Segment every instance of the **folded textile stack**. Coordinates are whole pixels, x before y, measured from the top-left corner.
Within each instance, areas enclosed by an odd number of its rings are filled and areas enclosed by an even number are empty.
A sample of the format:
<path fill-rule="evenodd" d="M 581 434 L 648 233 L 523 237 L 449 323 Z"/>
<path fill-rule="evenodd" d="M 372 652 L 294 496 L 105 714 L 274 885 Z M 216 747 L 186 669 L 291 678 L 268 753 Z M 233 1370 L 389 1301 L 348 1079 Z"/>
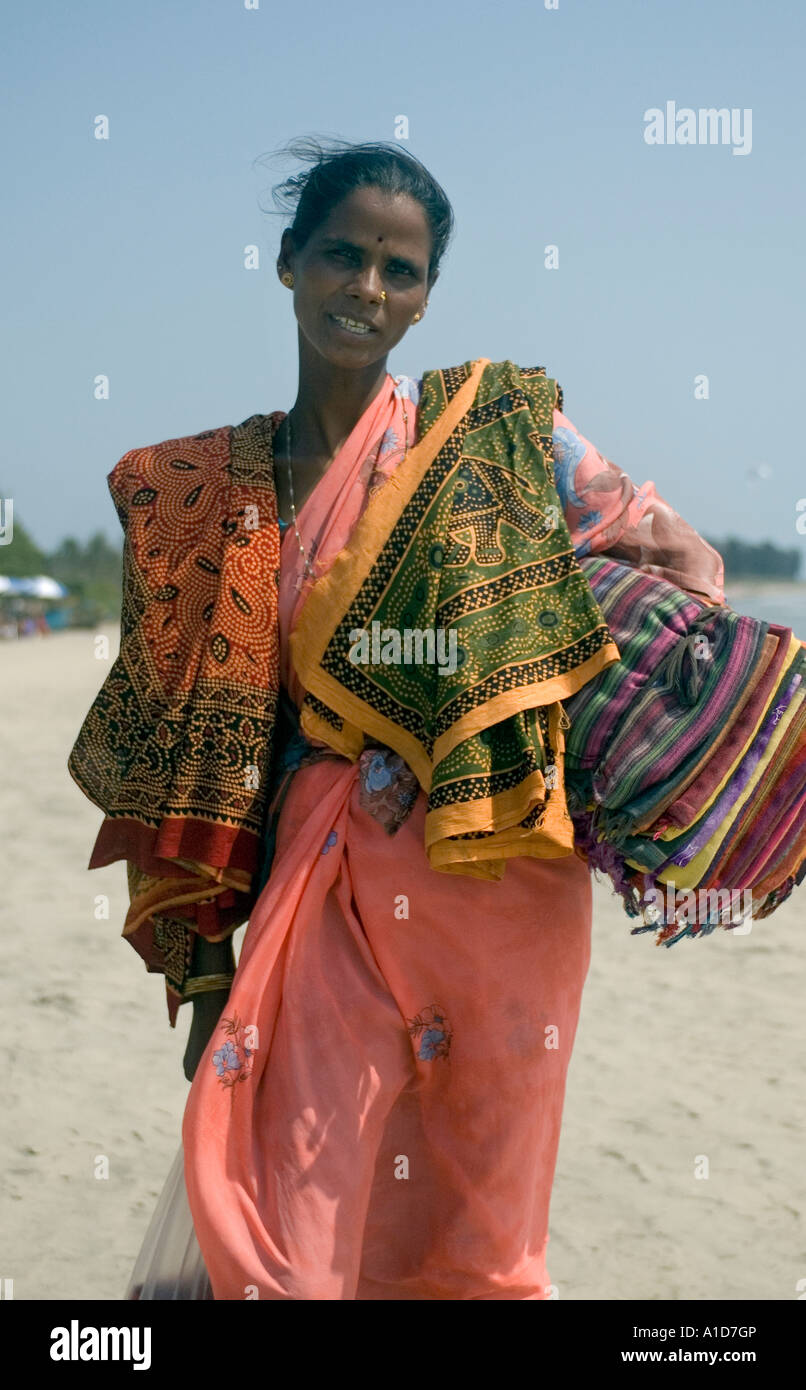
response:
<path fill-rule="evenodd" d="M 575 831 L 575 849 L 592 867 L 608 873 L 630 917 L 644 917 L 633 933 L 656 930 L 658 945 L 736 925 L 747 917 L 767 917 L 806 875 L 806 650 L 790 629 L 737 614 L 730 607 L 707 606 L 663 580 L 607 558 L 586 557 L 580 561 L 622 657 L 564 703 L 571 721 L 565 752 L 566 793 Z"/>

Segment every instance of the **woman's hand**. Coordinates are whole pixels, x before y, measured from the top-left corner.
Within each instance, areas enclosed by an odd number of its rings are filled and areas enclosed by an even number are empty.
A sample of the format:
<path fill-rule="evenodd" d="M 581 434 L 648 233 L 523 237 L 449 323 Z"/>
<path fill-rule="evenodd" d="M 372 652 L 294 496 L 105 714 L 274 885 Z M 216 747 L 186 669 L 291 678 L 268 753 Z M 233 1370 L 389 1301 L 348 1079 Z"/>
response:
<path fill-rule="evenodd" d="M 228 991 L 224 989 L 202 993 L 195 997 L 192 1002 L 193 1016 L 187 1045 L 183 1060 L 184 1075 L 188 1081 L 192 1081 L 199 1063 L 224 1009 L 228 998 Z"/>

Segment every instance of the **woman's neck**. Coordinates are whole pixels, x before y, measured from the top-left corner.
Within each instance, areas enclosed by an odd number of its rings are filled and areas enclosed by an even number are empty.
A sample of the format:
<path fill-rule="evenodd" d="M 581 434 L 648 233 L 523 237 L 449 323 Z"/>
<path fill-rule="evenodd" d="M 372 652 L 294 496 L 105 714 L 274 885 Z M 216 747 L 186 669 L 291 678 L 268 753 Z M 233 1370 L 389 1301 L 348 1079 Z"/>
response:
<path fill-rule="evenodd" d="M 297 397 L 291 410 L 295 455 L 305 458 L 333 458 L 349 436 L 360 418 L 383 387 L 387 376 L 386 357 L 362 370 L 345 370 L 334 367 L 318 354 L 314 355 L 300 334 L 300 361 Z"/>

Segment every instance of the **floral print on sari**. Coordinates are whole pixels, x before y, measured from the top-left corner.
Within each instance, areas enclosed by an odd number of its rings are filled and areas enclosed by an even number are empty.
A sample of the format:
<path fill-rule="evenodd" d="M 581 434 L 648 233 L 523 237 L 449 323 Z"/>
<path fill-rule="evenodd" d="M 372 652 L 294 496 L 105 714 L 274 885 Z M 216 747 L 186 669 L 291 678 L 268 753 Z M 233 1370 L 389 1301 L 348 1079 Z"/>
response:
<path fill-rule="evenodd" d="M 411 1019 L 407 1019 L 408 1031 L 417 1045 L 416 1055 L 419 1060 L 426 1061 L 446 1059 L 449 1055 L 453 1032 L 444 1010 L 440 1005 L 434 1004 L 426 1007 Z"/>
<path fill-rule="evenodd" d="M 366 748 L 359 757 L 359 804 L 382 825 L 388 835 L 394 834 L 407 818 L 417 798 L 419 786 L 416 776 L 400 756 L 386 746 Z"/>
<path fill-rule="evenodd" d="M 210 1059 L 220 1083 L 226 1089 L 230 1089 L 230 1100 L 234 1102 L 237 1083 L 246 1081 L 250 1079 L 254 1062 L 254 1040 L 255 1029 L 247 1027 L 236 1014 L 231 1018 L 224 1017 L 218 1026 L 225 1031 L 225 1040 L 218 1049 L 214 1050 Z"/>
<path fill-rule="evenodd" d="M 664 579 L 703 601 L 720 604 L 724 602 L 724 566 L 720 555 L 659 495 L 651 479 L 638 488 L 626 472 L 600 454 L 561 411 L 554 409 L 553 448 L 555 482 L 577 557 L 604 553 Z"/>

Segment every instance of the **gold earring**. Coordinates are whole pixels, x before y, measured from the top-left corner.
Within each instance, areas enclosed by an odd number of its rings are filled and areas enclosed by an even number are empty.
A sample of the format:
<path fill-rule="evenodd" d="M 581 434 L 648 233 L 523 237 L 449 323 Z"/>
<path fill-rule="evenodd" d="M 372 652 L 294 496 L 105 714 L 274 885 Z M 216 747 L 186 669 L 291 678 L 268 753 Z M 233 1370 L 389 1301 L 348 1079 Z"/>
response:
<path fill-rule="evenodd" d="M 290 288 L 293 287 L 294 281 L 294 275 L 287 271 L 281 275 L 281 282 L 286 286 Z"/>

